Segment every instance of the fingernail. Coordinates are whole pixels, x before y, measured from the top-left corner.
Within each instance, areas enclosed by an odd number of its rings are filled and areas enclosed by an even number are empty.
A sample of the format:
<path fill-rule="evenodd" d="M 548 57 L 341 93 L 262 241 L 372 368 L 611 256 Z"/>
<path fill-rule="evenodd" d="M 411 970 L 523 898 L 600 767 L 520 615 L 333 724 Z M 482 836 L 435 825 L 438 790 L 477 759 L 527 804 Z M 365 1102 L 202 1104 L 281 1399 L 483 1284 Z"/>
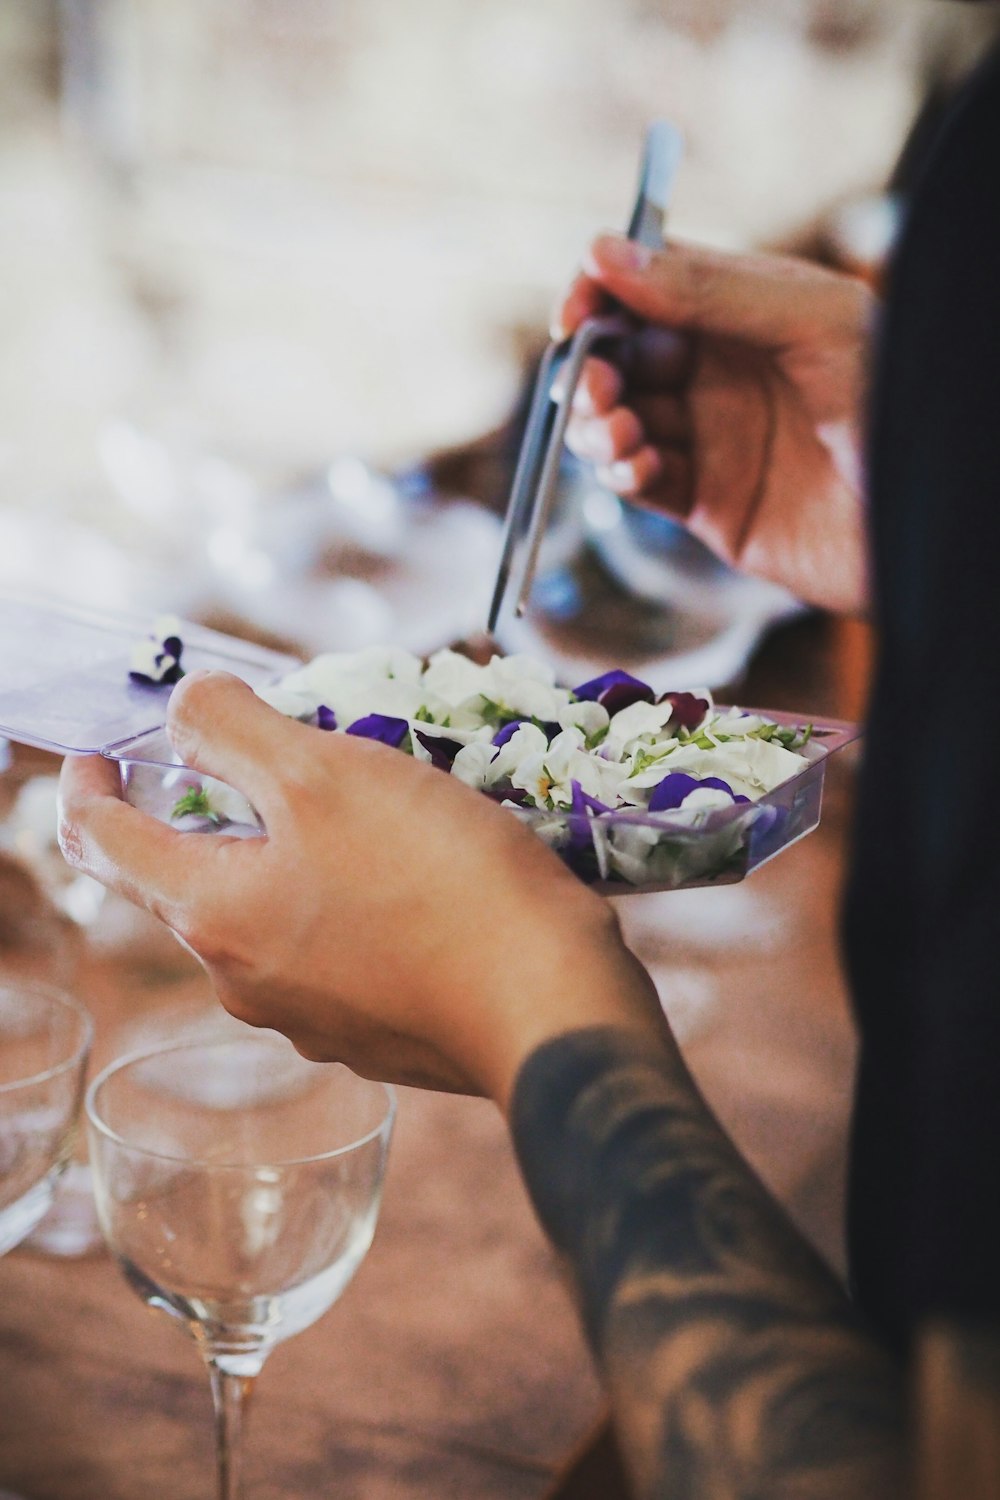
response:
<path fill-rule="evenodd" d="M 567 433 L 567 439 L 574 453 L 579 457 L 599 465 L 608 465 L 612 459 L 610 438 L 600 424 L 583 419 L 575 419 Z"/>
<path fill-rule="evenodd" d="M 653 252 L 646 246 L 617 235 L 603 235 L 594 241 L 584 257 L 584 268 L 590 274 L 599 277 L 606 272 L 632 274 L 646 270 L 652 261 Z"/>
<path fill-rule="evenodd" d="M 595 476 L 599 484 L 614 492 L 618 492 L 631 490 L 634 486 L 635 478 L 633 467 L 629 461 L 620 460 L 608 465 L 595 468 Z"/>
<path fill-rule="evenodd" d="M 635 479 L 634 465 L 629 461 L 619 460 L 609 465 L 606 471 L 613 484 L 625 486 L 633 484 Z"/>

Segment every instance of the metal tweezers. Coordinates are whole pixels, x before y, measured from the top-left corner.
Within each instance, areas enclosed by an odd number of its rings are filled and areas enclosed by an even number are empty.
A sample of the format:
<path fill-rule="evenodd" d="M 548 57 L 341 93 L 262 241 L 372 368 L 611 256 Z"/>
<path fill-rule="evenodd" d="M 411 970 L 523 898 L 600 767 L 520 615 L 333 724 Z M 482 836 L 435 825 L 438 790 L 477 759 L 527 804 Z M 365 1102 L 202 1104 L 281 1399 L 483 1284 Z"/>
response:
<path fill-rule="evenodd" d="M 567 341 L 550 343 L 540 363 L 505 520 L 503 547 L 487 624 L 491 636 L 513 602 L 513 615 L 521 617 L 528 601 L 558 479 L 564 437 L 575 391 L 586 359 L 600 342 L 627 334 L 633 327 L 624 316 L 606 315 L 587 318 Z M 680 132 L 668 121 L 656 121 L 648 129 L 636 202 L 627 231 L 628 238 L 654 249 L 662 247 L 665 215 L 683 150 Z"/>

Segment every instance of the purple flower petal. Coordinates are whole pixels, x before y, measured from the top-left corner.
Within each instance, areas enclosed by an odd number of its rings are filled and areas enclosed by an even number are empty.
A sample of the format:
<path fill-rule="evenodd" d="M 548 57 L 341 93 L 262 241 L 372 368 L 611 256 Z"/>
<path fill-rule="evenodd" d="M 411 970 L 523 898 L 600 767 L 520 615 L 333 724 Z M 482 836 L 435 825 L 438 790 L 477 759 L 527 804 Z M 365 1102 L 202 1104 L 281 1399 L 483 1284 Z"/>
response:
<path fill-rule="evenodd" d="M 145 685 L 159 686 L 176 684 L 185 674 L 178 660 L 167 653 L 157 653 L 154 659 L 155 673 L 147 673 L 134 669 L 130 670 L 128 675 L 132 681 Z M 164 668 L 164 662 L 170 663 Z"/>
<path fill-rule="evenodd" d="M 579 853 L 592 845 L 593 840 L 590 813 L 599 814 L 611 812 L 611 808 L 597 799 L 584 792 L 579 781 L 573 779 L 571 783 L 572 801 L 568 822 L 569 842 L 570 849 Z"/>
<path fill-rule="evenodd" d="M 749 802 L 748 798 L 734 794 L 728 783 L 718 777 L 710 777 L 699 779 L 683 772 L 671 772 L 654 787 L 648 806 L 650 811 L 656 812 L 672 810 L 680 808 L 686 797 L 696 790 L 706 788 L 725 791 L 736 802 Z"/>
<path fill-rule="evenodd" d="M 495 734 L 492 739 L 492 745 L 499 747 L 505 745 L 522 726 L 529 721 L 524 719 L 514 719 L 503 725 Z"/>
<path fill-rule="evenodd" d="M 506 801 L 514 803 L 519 806 L 529 806 L 529 797 L 526 790 L 511 787 L 500 784 L 494 784 L 493 786 L 484 787 L 483 792 L 493 800 L 499 803 Z"/>
<path fill-rule="evenodd" d="M 622 669 L 614 669 L 575 688 L 574 695 L 578 700 L 599 702 L 608 709 L 609 714 L 613 714 L 635 702 L 642 701 L 651 703 L 655 701 L 655 695 L 652 688 Z"/>
<path fill-rule="evenodd" d="M 461 743 L 449 738 L 426 733 L 419 730 L 413 730 L 414 738 L 427 750 L 431 757 L 431 763 L 437 768 L 447 772 L 451 771 L 454 758 L 462 747 Z"/>
<path fill-rule="evenodd" d="M 399 747 L 409 731 L 409 723 L 404 719 L 375 713 L 356 720 L 346 730 L 347 734 L 375 740 L 394 747 Z"/>
<path fill-rule="evenodd" d="M 317 726 L 320 730 L 327 731 L 335 731 L 338 726 L 335 712 L 327 706 L 320 704 L 317 709 Z"/>
<path fill-rule="evenodd" d="M 509 721 L 498 730 L 492 739 L 492 743 L 499 748 L 508 742 L 520 727 L 534 723 L 538 725 L 550 743 L 561 731 L 561 726 L 555 722 L 546 722 L 538 724 L 538 721 L 526 718 L 520 718 Z"/>
<path fill-rule="evenodd" d="M 693 732 L 702 722 L 709 709 L 709 702 L 688 692 L 670 692 L 662 695 L 658 701 L 671 703 L 673 710 L 671 722 L 688 732 Z"/>
<path fill-rule="evenodd" d="M 598 814 L 612 812 L 611 807 L 584 792 L 579 781 L 574 778 L 571 782 L 572 801 L 571 806 L 573 814 L 585 815 L 588 810 Z"/>
<path fill-rule="evenodd" d="M 674 772 L 666 775 L 653 789 L 648 806 L 650 811 L 657 812 L 678 809 L 686 797 L 701 785 L 698 779 L 682 772 Z"/>

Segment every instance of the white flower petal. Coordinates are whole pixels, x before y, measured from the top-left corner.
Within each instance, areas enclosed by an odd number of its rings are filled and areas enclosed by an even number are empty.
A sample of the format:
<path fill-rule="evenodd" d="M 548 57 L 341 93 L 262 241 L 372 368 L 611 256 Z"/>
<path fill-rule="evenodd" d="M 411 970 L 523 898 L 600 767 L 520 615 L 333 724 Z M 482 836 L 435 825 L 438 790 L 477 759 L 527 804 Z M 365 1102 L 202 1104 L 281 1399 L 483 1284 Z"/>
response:
<path fill-rule="evenodd" d="M 457 753 L 452 764 L 451 774 L 466 784 L 481 789 L 487 787 L 490 768 L 495 747 L 481 742 L 476 742 L 465 746 Z"/>
<path fill-rule="evenodd" d="M 292 690 L 282 683 L 259 686 L 255 691 L 259 698 L 280 713 L 288 717 L 303 720 L 311 719 L 315 714 L 320 702 L 316 697 L 315 693 L 302 690 Z"/>
<path fill-rule="evenodd" d="M 453 708 L 484 693 L 485 669 L 459 653 L 443 649 L 432 656 L 423 674 L 422 681 L 425 692 Z"/>
<path fill-rule="evenodd" d="M 607 709 L 599 703 L 590 701 L 569 702 L 559 710 L 556 721 L 563 728 L 576 727 L 582 730 L 588 739 L 608 727 L 610 720 Z"/>

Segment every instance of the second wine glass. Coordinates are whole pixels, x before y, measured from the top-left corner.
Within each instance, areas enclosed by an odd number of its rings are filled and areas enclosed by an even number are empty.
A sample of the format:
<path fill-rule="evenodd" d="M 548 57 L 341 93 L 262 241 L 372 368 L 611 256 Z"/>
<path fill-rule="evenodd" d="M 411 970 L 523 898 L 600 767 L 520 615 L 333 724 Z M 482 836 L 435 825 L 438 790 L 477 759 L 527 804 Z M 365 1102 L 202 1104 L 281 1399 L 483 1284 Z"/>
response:
<path fill-rule="evenodd" d="M 169 1316 L 193 1336 L 207 1364 L 215 1406 L 220 1500 L 237 1500 L 240 1493 L 241 1427 L 245 1399 L 273 1346 L 312 1324 L 338 1299 L 373 1241 L 395 1105 L 391 1088 L 359 1078 L 342 1065 L 309 1063 L 274 1033 L 163 1046 L 118 1060 L 96 1077 L 86 1097 L 98 1210 L 105 1236 L 128 1281 L 147 1305 Z"/>

